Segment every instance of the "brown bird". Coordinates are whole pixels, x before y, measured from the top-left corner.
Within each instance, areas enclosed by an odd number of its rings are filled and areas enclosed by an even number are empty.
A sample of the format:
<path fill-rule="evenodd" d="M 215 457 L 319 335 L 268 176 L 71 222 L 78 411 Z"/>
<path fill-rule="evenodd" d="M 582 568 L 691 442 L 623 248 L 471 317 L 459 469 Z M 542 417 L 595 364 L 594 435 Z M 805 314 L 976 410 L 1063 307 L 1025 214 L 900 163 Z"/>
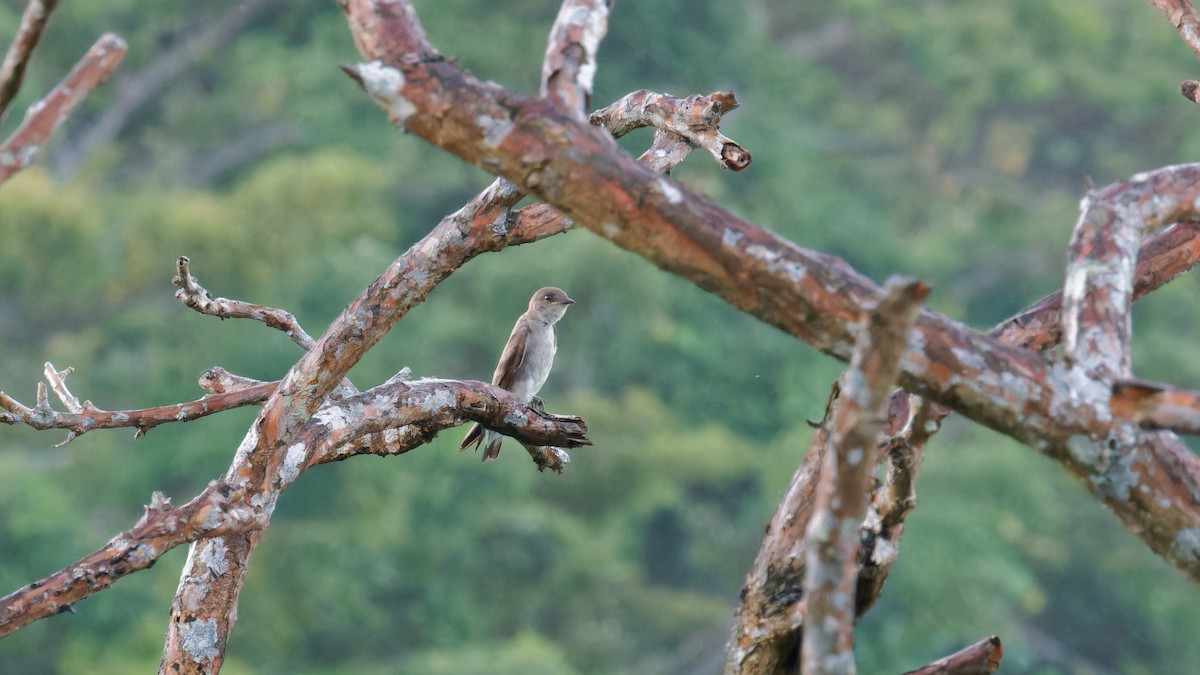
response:
<path fill-rule="evenodd" d="M 546 381 L 552 366 L 557 347 L 555 325 L 564 315 L 568 305 L 575 303 L 561 288 L 545 287 L 537 291 L 530 300 L 527 311 L 518 318 L 505 346 L 492 378 L 492 383 L 510 392 L 516 400 L 528 405 Z M 498 431 L 486 430 L 476 422 L 471 428 L 460 446 L 461 450 L 484 443 L 483 462 L 498 457 L 503 437 Z"/>

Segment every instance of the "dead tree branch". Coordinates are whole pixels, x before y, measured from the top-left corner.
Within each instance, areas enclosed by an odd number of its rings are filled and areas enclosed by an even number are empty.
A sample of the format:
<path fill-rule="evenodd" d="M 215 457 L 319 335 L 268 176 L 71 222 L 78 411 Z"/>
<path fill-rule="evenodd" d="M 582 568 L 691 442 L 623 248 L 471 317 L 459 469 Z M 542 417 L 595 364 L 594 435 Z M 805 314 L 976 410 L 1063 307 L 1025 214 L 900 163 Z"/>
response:
<path fill-rule="evenodd" d="M 877 460 L 877 436 L 886 418 L 886 409 L 899 367 L 899 358 L 907 344 L 907 334 L 929 289 L 915 280 L 890 279 L 885 299 L 863 320 L 850 366 L 844 375 L 841 394 L 834 404 L 829 435 L 833 451 L 825 452 L 807 532 L 805 591 L 807 613 L 802 642 L 801 664 L 803 673 L 854 673 L 853 626 L 856 619 L 854 598 L 858 571 L 859 532 L 867 511 L 867 500 Z"/>
<path fill-rule="evenodd" d="M 58 85 L 43 99 L 29 108 L 21 125 L 11 136 L 0 145 L 0 184 L 6 181 L 15 173 L 28 165 L 53 132 L 91 90 L 103 82 L 117 66 L 124 56 L 127 46 L 122 39 L 114 34 L 109 33 L 100 37 L 62 82 Z"/>
<path fill-rule="evenodd" d="M 1003 655 L 1003 651 L 1000 639 L 994 635 L 967 647 L 962 650 L 919 669 L 908 672 L 904 675 L 982 675 L 996 672 L 999 668 Z"/>
<path fill-rule="evenodd" d="M 164 553 L 181 544 L 201 538 L 245 528 L 258 528 L 263 524 L 258 519 L 259 510 L 251 507 L 244 499 L 245 494 L 221 483 L 213 482 L 199 495 L 181 507 L 173 507 L 160 493 L 156 493 L 142 518 L 130 529 L 117 535 L 102 548 L 58 572 L 22 588 L 0 599 L 0 638 L 34 621 L 66 611 L 76 602 L 107 588 L 126 575 L 152 566 Z"/>
<path fill-rule="evenodd" d="M 180 288 L 176 293 L 176 298 L 199 313 L 224 318 L 243 318 L 256 320 L 282 332 L 302 349 L 307 350 L 313 346 L 314 340 L 299 324 L 292 314 L 284 310 L 222 297 L 214 298 L 190 272 L 190 258 L 181 255 L 177 260 L 177 272 L 171 282 Z"/>
<path fill-rule="evenodd" d="M 585 116 L 590 103 L 596 66 L 596 51 L 607 30 L 607 23 L 611 0 L 565 0 L 552 27 L 543 64 L 540 92 L 542 97 L 559 105 L 564 111 Z"/>
<path fill-rule="evenodd" d="M 1147 0 L 1168 18 L 1186 44 L 1196 56 L 1200 58 L 1200 15 L 1189 0 Z"/>
<path fill-rule="evenodd" d="M 498 85 L 481 82 L 452 63 L 437 58 L 425 39 L 410 5 L 402 0 L 343 0 L 351 29 L 367 62 L 354 70 L 365 88 L 400 126 L 452 153 L 527 188 L 596 233 L 719 296 L 739 308 L 839 358 L 848 359 L 853 342 L 852 326 L 881 298 L 881 289 L 838 259 L 803 248 L 735 216 L 672 181 L 653 175 L 625 154 L 609 137 L 597 134 L 543 102 L 502 90 Z M 1200 473 L 1190 452 L 1168 437 L 1141 432 L 1126 434 L 1108 415 L 1108 397 L 1080 399 L 1079 388 L 1094 385 L 1086 374 L 1028 351 L 1013 349 L 928 310 L 920 315 L 910 347 L 902 359 L 902 387 L 957 410 L 972 419 L 1034 447 L 1061 462 L 1153 549 L 1192 579 L 1200 580 Z M 1156 196 L 1159 206 L 1145 213 L 1159 225 L 1195 218 L 1194 193 L 1200 165 L 1182 165 L 1139 176 L 1118 190 Z M 1109 440 L 1124 445 L 1121 471 L 1108 471 L 1101 483 L 1091 481 Z"/>
<path fill-rule="evenodd" d="M 39 395 L 37 404 L 32 409 L 0 391 L 0 407 L 7 413 L 0 417 L 0 422 L 11 424 L 24 424 L 37 430 L 66 429 L 70 434 L 58 447 L 89 431 L 100 429 L 135 428 L 138 437 L 155 427 L 164 424 L 190 421 L 228 410 L 262 402 L 275 390 L 279 382 L 268 382 L 226 393 L 210 394 L 193 401 L 141 409 L 109 411 L 98 408 L 89 401 L 84 401 L 77 409 L 61 412 L 53 410 L 44 396 Z"/>
<path fill-rule="evenodd" d="M 761 548 L 743 589 L 730 644 L 727 673 L 774 673 L 797 656 L 805 609 L 801 582 L 804 576 L 805 531 L 812 512 L 812 493 L 819 468 L 828 449 L 828 409 L 823 423 L 819 426 L 807 456 L 795 475 L 767 529 Z M 912 486 L 924 445 L 950 410 L 901 391 L 894 392 L 889 407 L 890 434 L 880 445 L 889 465 L 883 486 L 874 492 L 872 507 L 860 533 L 862 545 L 855 612 L 861 617 L 877 598 L 896 557 L 905 519 L 916 503 Z M 1200 222 L 1181 222 L 1146 240 L 1141 247 L 1135 274 L 1134 299 L 1140 299 L 1200 263 Z M 1062 342 L 1061 323 L 1062 291 L 1041 299 L 1030 308 L 997 325 L 989 334 L 1006 344 L 1036 350 L 1047 350 Z M 1131 420 L 1135 418 L 1113 399 L 1114 414 Z"/>
<path fill-rule="evenodd" d="M 648 126 L 673 133 L 681 137 L 694 147 L 704 147 L 724 168 L 736 171 L 744 170 L 751 162 L 751 154 L 739 144 L 718 131 L 720 117 L 740 105 L 732 92 L 715 92 L 707 96 L 693 95 L 682 99 L 645 90 L 640 90 L 627 95 L 612 105 L 593 113 L 588 119 L 594 124 L 608 127 L 615 137 L 620 137 L 637 128 Z"/>
<path fill-rule="evenodd" d="M 0 67 L 0 123 L 5 119 L 10 105 L 15 98 L 23 82 L 25 71 L 32 53 L 40 39 L 51 14 L 57 5 L 57 0 L 30 0 L 23 14 L 17 31 Z"/>
<path fill-rule="evenodd" d="M 568 448 L 589 445 L 586 423 L 575 417 L 550 415 L 515 402 L 507 392 L 488 383 L 425 379 L 410 383 L 397 379 L 353 397 L 329 404 L 298 430 L 295 443 L 277 460 L 268 489 L 260 491 L 235 486 L 224 480 L 212 482 L 202 493 L 181 507 L 173 507 L 158 494 L 145 514 L 133 528 L 114 537 L 107 545 L 59 572 L 0 598 L 0 638 L 40 618 L 59 613 L 63 608 L 108 587 L 123 576 L 151 566 L 163 553 L 181 544 L 205 540 L 192 565 L 203 565 L 206 577 L 181 579 L 181 586 L 190 593 L 178 601 L 182 610 L 201 622 L 216 619 L 198 616 L 200 606 L 193 603 L 201 589 L 227 593 L 230 587 L 219 582 L 225 575 L 207 576 L 211 572 L 224 572 L 229 565 L 245 565 L 245 560 L 230 558 L 226 537 L 236 538 L 235 545 L 256 537 L 269 522 L 276 498 L 305 470 L 317 464 L 371 452 L 370 436 L 401 429 L 400 437 L 428 440 L 440 430 L 472 420 L 509 434 L 524 443 Z M 180 641 L 180 647 L 191 645 L 193 656 L 210 653 L 216 643 L 198 645 L 195 625 L 182 625 L 171 631 Z M 252 448 L 246 441 L 240 450 L 245 453 Z"/>
<path fill-rule="evenodd" d="M 1180 389 L 1160 384 L 1142 381 L 1126 380 L 1114 383 L 1113 396 L 1111 403 L 1114 416 L 1137 425 L 1144 429 L 1164 429 L 1187 434 L 1200 434 L 1200 392 Z"/>
<path fill-rule="evenodd" d="M 523 190 L 502 180 L 498 182 L 443 222 L 384 271 L 327 329 L 325 333 L 286 374 L 247 435 L 226 476 L 227 481 L 261 498 L 268 518 L 276 500 L 272 489 L 288 466 L 309 464 L 317 449 L 295 442 L 295 438 L 349 369 L 440 282 L 468 260 L 494 246 L 501 246 L 514 223 L 507 220 L 511 208 L 523 195 Z M 204 541 L 202 548 L 194 545 L 174 601 L 160 669 L 193 672 L 219 669 L 236 611 L 236 603 L 250 556 L 258 542 L 258 533 Z M 213 550 L 218 545 L 228 565 L 218 578 L 207 573 L 211 568 L 196 552 Z M 200 650 L 180 631 L 198 619 L 213 627 L 203 634 L 210 637 Z M 413 14 L 412 30 L 386 38 L 428 43 Z M 412 12 L 409 6 L 396 6 L 401 13 Z M 423 53 L 440 58 L 431 48 Z"/>

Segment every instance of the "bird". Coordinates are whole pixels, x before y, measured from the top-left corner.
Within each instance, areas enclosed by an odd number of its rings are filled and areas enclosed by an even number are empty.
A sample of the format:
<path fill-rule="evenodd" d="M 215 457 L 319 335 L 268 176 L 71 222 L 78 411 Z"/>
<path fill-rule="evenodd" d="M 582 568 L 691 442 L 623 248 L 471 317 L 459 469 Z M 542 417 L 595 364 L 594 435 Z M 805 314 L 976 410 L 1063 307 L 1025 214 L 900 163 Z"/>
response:
<path fill-rule="evenodd" d="M 562 289 L 555 287 L 544 287 L 535 292 L 529 302 L 527 311 L 517 319 L 492 377 L 492 384 L 508 390 L 519 403 L 529 404 L 548 378 L 557 348 L 555 324 L 562 319 L 568 306 L 575 303 Z M 483 461 L 493 460 L 498 456 L 503 438 L 498 432 L 485 429 L 477 423 L 472 426 L 460 446 L 460 451 L 472 446 L 484 445 Z"/>

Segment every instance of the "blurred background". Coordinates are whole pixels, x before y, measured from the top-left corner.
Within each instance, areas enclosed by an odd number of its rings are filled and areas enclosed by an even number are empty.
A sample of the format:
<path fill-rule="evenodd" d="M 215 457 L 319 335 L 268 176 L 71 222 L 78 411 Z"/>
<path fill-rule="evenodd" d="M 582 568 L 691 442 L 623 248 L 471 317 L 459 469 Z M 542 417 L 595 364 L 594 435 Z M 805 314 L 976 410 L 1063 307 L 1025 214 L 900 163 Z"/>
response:
<path fill-rule="evenodd" d="M 596 447 L 577 450 L 564 476 L 540 474 L 513 443 L 489 466 L 457 451 L 458 429 L 401 458 L 364 457 L 311 471 L 285 494 L 252 564 L 223 673 L 278 673 L 716 673 L 740 587 L 774 507 L 805 450 L 840 364 L 583 230 L 476 259 L 442 285 L 351 372 L 364 389 L 408 365 L 416 376 L 488 379 L 513 321 L 537 286 L 560 285 L 578 301 L 561 325 L 558 364 L 543 393 L 549 409 L 585 416 Z M 299 355 L 287 338 L 258 324 L 201 317 L 174 300 L 170 279 L 179 254 L 212 293 L 289 309 L 315 335 L 400 252 L 489 182 L 491 177 L 398 131 L 336 66 L 359 61 L 336 3 L 315 0 L 183 3 L 62 2 L 31 64 L 26 84 L 0 134 L 7 135 L 104 30 L 122 34 L 131 50 L 113 80 L 95 92 L 29 168 L 0 189 L 0 388 L 30 405 L 44 361 L 74 368 L 72 391 L 108 410 L 194 399 L 199 375 L 214 364 L 257 379 L 278 379 Z M 747 0 L 617 1 L 598 60 L 596 108 L 640 87 L 681 95 L 732 88 L 744 104 L 722 126 L 754 154 L 748 171 L 725 174 L 696 152 L 675 176 L 735 212 L 806 246 L 838 255 L 877 280 L 905 272 L 933 285 L 932 307 L 983 330 L 1060 286 L 1067 242 L 1085 186 L 1200 157 L 1200 111 L 1176 92 L 1200 67 L 1165 18 L 1140 0 L 1014 0 L 1004 3 Z M 931 443 L 917 485 L 919 501 L 884 596 L 856 631 L 861 673 L 913 669 L 994 632 L 1005 641 L 1004 673 L 1191 673 L 1200 661 L 1200 595 L 1051 462 L 1000 436 L 957 419 Z M 63 433 L 0 428 L 0 594 L 56 571 L 134 523 L 155 489 L 183 503 L 222 473 L 256 411 L 247 409 L 150 432 L 96 431 L 56 450 Z M 169 603 L 186 554 L 182 547 L 111 589 L 0 641 L 0 673 L 148 673 L 158 664 Z M 534 93 L 555 0 L 416 0 L 432 42 L 483 78 Z M 1139 377 L 1199 385 L 1197 279 L 1186 276 L 1137 306 L 1134 366 Z M 0 44 L 12 37 L 24 2 L 0 0 Z M 650 141 L 645 131 L 622 141 L 636 153 Z"/>

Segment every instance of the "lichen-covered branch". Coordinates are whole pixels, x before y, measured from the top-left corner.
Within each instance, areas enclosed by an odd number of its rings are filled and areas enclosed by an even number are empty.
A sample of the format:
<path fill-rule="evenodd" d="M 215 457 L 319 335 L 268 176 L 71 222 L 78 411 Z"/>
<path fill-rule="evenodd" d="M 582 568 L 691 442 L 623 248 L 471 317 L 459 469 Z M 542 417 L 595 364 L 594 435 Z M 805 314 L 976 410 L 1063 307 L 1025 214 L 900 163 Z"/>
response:
<path fill-rule="evenodd" d="M 28 165 L 55 129 L 87 95 L 93 89 L 105 80 L 121 61 L 127 49 L 125 42 L 115 34 L 107 33 L 100 37 L 62 82 L 58 85 L 42 100 L 30 107 L 23 122 L 13 134 L 0 145 L 0 185 L 14 174 Z"/>
<path fill-rule="evenodd" d="M 224 393 L 210 394 L 194 401 L 141 409 L 109 411 L 98 408 L 89 401 L 84 401 L 77 409 L 64 412 L 53 410 L 43 395 L 32 409 L 0 391 L 0 406 L 6 413 L 0 417 L 0 422 L 11 424 L 21 423 L 38 430 L 65 429 L 70 434 L 61 445 L 87 432 L 100 429 L 135 428 L 139 436 L 158 425 L 189 421 L 231 409 L 263 402 L 274 391 L 278 383 L 271 382 Z"/>
<path fill-rule="evenodd" d="M 1200 392 L 1181 389 L 1162 384 L 1132 380 L 1125 380 L 1114 383 L 1111 405 L 1114 416 L 1137 425 L 1145 429 L 1164 429 L 1187 434 L 1200 434 Z"/>
<path fill-rule="evenodd" d="M 743 590 L 730 643 L 728 674 L 774 673 L 798 654 L 804 608 L 801 584 L 804 574 L 805 531 L 810 518 L 817 471 L 828 448 L 828 410 L 809 450 L 772 519 Z M 916 503 L 913 484 L 926 440 L 940 429 L 941 420 L 951 411 L 902 391 L 894 392 L 889 407 L 890 432 L 880 448 L 888 463 L 883 486 L 874 492 L 872 507 L 860 533 L 862 544 L 856 602 L 856 613 L 861 617 L 878 596 L 896 557 L 905 519 Z M 1189 221 L 1178 223 L 1146 240 L 1139 251 L 1134 290 L 1135 301 L 1200 264 L 1200 223 Z M 990 335 L 1010 345 L 1037 350 L 1048 350 L 1061 342 L 1063 332 L 1060 324 L 1062 291 L 1044 297 L 1029 308 L 995 326 Z M 1114 414 L 1123 415 L 1123 407 L 1114 402 Z"/>
<path fill-rule="evenodd" d="M 0 598 L 0 638 L 34 621 L 69 610 L 74 603 L 106 588 L 127 575 L 152 566 L 164 553 L 181 544 L 218 534 L 261 527 L 257 510 L 244 500 L 245 494 L 232 489 L 227 485 L 215 482 L 186 504 L 175 508 L 159 493 L 155 493 L 143 516 L 132 528 L 113 537 L 105 546 L 58 572 Z"/>
<path fill-rule="evenodd" d="M 806 604 L 801 656 L 803 673 L 855 673 L 852 630 L 856 618 L 854 597 L 858 571 L 859 532 L 867 510 L 868 495 L 877 460 L 877 436 L 886 418 L 887 406 L 899 367 L 900 356 L 907 344 L 907 334 L 929 289 L 915 280 L 892 279 L 888 283 L 884 300 L 864 319 L 849 368 L 843 377 L 839 396 L 833 406 L 829 435 L 832 451 L 826 450 L 807 531 L 806 570 L 804 585 Z"/>
<path fill-rule="evenodd" d="M 1140 248 L 1134 275 L 1134 301 L 1141 298 L 1200 264 L 1200 221 L 1187 221 L 1177 223 L 1145 240 Z M 1061 289 L 1043 298 L 1021 313 L 998 324 L 990 333 L 995 338 L 1010 345 L 1039 351 L 1051 348 L 1061 342 L 1063 333 L 1061 324 L 1062 294 Z"/>
<path fill-rule="evenodd" d="M 510 211 L 527 190 L 500 179 L 478 197 L 437 225 L 429 234 L 396 261 L 345 309 L 284 377 L 252 427 L 226 475 L 226 480 L 260 497 L 268 517 L 274 505 L 273 486 L 281 483 L 283 473 L 289 466 L 310 464 L 317 449 L 296 442 L 296 437 L 345 374 L 390 328 L 447 276 L 476 254 L 506 246 L 508 235 L 522 223 Z M 256 536 L 233 539 L 220 550 L 224 558 L 231 561 L 228 572 L 213 582 L 205 572 L 211 568 L 198 558 L 194 545 L 175 598 L 161 668 L 197 671 L 218 667 L 236 611 L 236 602 L 248 560 L 257 542 Z M 200 654 L 189 648 L 180 631 L 196 620 L 211 622 L 213 639 Z M 381 37 L 386 45 L 398 39 L 429 45 L 413 14 L 410 29 Z M 525 221 L 540 226 L 538 236 L 551 234 L 544 221 Z M 597 43 L 605 23 L 593 24 Z M 216 541 L 204 543 L 204 551 L 221 544 Z M 430 48 L 424 52 L 432 58 L 441 58 Z M 411 7 L 395 6 L 401 12 L 411 12 Z M 370 25 L 376 17 L 363 17 Z M 191 604 L 187 598 L 200 598 Z"/>
<path fill-rule="evenodd" d="M 590 103 L 596 66 L 596 52 L 606 32 L 611 0 L 564 0 L 551 30 L 543 65 L 540 92 L 541 96 L 556 103 L 564 110 L 582 116 L 586 113 Z"/>
<path fill-rule="evenodd" d="M 126 575 L 149 567 L 165 552 L 181 544 L 206 540 L 193 551 L 189 565 L 204 567 L 205 575 L 185 574 L 176 600 L 183 625 L 170 632 L 181 650 L 187 648 L 193 656 L 207 654 L 214 658 L 200 659 L 211 666 L 216 653 L 216 642 L 197 650 L 197 621 L 217 620 L 201 615 L 201 599 L 210 593 L 230 592 L 228 566 L 245 564 L 248 560 L 230 557 L 230 547 L 254 542 L 268 523 L 277 495 L 310 466 L 375 451 L 378 437 L 395 443 L 403 439 L 427 441 L 441 430 L 470 420 L 501 431 L 528 445 L 573 448 L 589 444 L 586 422 L 576 417 L 551 415 L 515 402 L 507 392 L 486 382 L 431 380 L 408 382 L 396 377 L 383 385 L 324 407 L 298 432 L 296 441 L 282 457 L 269 490 L 257 493 L 234 487 L 226 481 L 215 481 L 188 503 L 175 508 L 157 492 L 145 515 L 129 530 L 114 537 L 107 545 L 60 571 L 0 599 L 0 638 L 40 618 L 57 614 L 79 600 L 108 587 Z M 274 388 L 277 382 L 257 385 Z M 412 449 L 413 444 L 391 454 Z"/>
<path fill-rule="evenodd" d="M 725 168 L 735 171 L 745 169 L 751 163 L 751 155 L 744 147 L 718 131 L 721 116 L 738 107 L 739 103 L 732 92 L 715 92 L 706 96 L 694 95 L 683 98 L 642 90 L 627 95 L 615 103 L 591 114 L 588 120 L 593 124 L 607 127 L 618 138 L 635 129 L 648 126 L 675 134 L 685 139 L 694 147 L 703 147 Z"/>
<path fill-rule="evenodd" d="M 1146 196 L 1163 194 L 1153 182 L 1139 177 L 1087 194 L 1081 206 L 1081 216 L 1074 230 L 1069 247 L 1069 260 L 1063 292 L 1063 339 L 1067 357 L 1099 377 L 1127 377 L 1130 370 L 1130 342 L 1132 335 L 1130 308 L 1132 300 L 1134 267 L 1143 226 L 1164 226 L 1173 221 L 1177 205 L 1144 200 Z M 1147 210 L 1163 208 L 1168 213 L 1156 214 Z M 1165 180 L 1173 181 L 1175 177 L 1164 175 Z"/>
<path fill-rule="evenodd" d="M 1196 56 L 1200 58 L 1200 15 L 1189 0 L 1147 0 L 1168 18 L 1186 44 Z"/>
<path fill-rule="evenodd" d="M 345 0 L 344 5 L 356 42 L 369 62 L 355 69 L 365 88 L 399 125 L 450 152 L 530 190 L 588 229 L 725 299 L 729 303 L 839 358 L 848 359 L 854 341 L 852 328 L 881 297 L 881 289 L 840 260 L 801 247 L 733 215 L 681 185 L 649 173 L 609 139 L 542 102 L 478 80 L 430 50 L 409 3 L 399 0 Z M 1039 449 L 1062 463 L 1153 549 L 1191 578 L 1200 581 L 1200 471 L 1182 445 L 1163 435 L 1123 432 L 1107 412 L 1107 402 L 1081 391 L 1098 384 L 1081 372 L 1028 351 L 1011 348 L 930 311 L 921 313 L 902 361 L 901 386 Z M 1185 164 L 1134 178 L 1147 200 L 1156 189 L 1163 205 L 1143 211 L 1160 225 L 1197 217 L 1192 200 L 1200 167 Z M 1105 471 L 1097 481 L 1097 465 L 1122 469 Z M 1118 461 L 1110 446 L 1126 446 Z"/>
<path fill-rule="evenodd" d="M 57 5 L 57 0 L 29 0 L 15 35 L 0 66 L 0 123 L 4 120 L 11 104 L 15 98 L 23 82 L 25 70 L 33 50 L 39 41 L 50 16 Z"/>

